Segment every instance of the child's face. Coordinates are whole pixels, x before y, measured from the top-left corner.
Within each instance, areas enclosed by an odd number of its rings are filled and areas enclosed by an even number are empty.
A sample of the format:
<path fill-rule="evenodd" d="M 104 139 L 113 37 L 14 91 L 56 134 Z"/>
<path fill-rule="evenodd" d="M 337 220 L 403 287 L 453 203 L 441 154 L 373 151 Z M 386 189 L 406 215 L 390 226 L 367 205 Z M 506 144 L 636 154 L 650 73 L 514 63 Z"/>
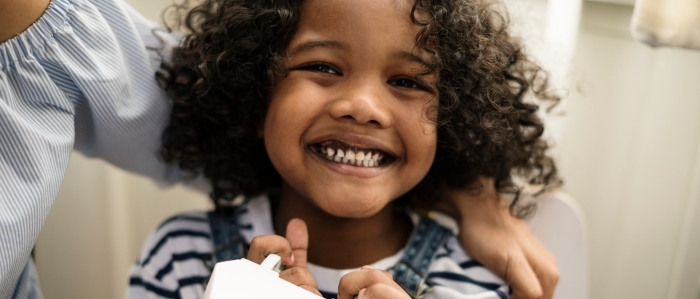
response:
<path fill-rule="evenodd" d="M 375 214 L 391 201 L 410 190 L 424 178 L 433 162 L 437 144 L 435 127 L 426 115 L 429 107 L 437 103 L 436 92 L 432 90 L 438 75 L 432 74 L 415 79 L 416 75 L 426 69 L 427 54 L 415 47 L 415 36 L 421 28 L 411 22 L 410 15 L 412 0 L 307 0 L 302 6 L 298 30 L 287 50 L 289 56 L 286 65 L 289 75 L 280 80 L 272 92 L 264 127 L 264 136 L 267 152 L 274 166 L 288 184 L 297 192 L 328 213 L 340 217 L 362 218 Z M 371 160 L 358 162 L 359 155 L 367 157 L 371 150 Z M 337 157 L 340 150 L 345 157 Z M 329 152 L 335 153 L 329 160 Z"/>

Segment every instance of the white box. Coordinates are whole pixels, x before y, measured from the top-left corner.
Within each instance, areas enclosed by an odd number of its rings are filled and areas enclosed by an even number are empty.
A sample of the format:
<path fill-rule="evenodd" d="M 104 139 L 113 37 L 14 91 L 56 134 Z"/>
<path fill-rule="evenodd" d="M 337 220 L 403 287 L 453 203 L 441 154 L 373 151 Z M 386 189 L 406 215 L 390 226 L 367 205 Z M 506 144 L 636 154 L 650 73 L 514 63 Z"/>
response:
<path fill-rule="evenodd" d="M 204 299 L 231 299 L 236 298 L 277 299 L 281 298 L 294 299 L 319 299 L 319 296 L 280 278 L 278 273 L 272 270 L 279 261 L 279 256 L 271 255 L 260 265 L 245 259 L 235 260 L 217 263 L 214 268 L 212 275 L 209 281 L 205 292 Z"/>

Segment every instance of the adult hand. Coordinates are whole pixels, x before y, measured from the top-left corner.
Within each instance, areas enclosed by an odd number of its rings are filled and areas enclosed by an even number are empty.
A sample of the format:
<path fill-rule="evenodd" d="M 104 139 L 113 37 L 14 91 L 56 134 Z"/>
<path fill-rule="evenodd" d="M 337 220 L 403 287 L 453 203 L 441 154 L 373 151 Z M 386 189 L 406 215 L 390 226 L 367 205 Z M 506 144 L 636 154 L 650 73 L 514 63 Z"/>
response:
<path fill-rule="evenodd" d="M 460 223 L 460 240 L 463 247 L 471 257 L 483 264 L 488 269 L 500 276 L 509 283 L 513 290 L 512 299 L 533 299 L 538 298 L 551 299 L 559 277 L 559 271 L 555 259 L 536 238 L 530 231 L 525 222 L 513 216 L 508 209 L 508 202 L 496 190 L 493 180 L 481 176 L 479 180 L 480 187 L 466 190 L 449 190 L 439 208 L 457 218 Z"/>
<path fill-rule="evenodd" d="M 286 238 L 276 235 L 266 235 L 253 238 L 248 254 L 247 259 L 259 264 L 270 254 L 278 254 L 282 258 L 282 262 L 287 268 L 280 273 L 280 278 L 284 279 L 321 297 L 317 284 L 315 280 L 308 270 L 307 260 L 308 242 L 308 232 L 307 227 L 303 220 L 299 219 L 292 219 L 288 224 L 286 232 Z"/>

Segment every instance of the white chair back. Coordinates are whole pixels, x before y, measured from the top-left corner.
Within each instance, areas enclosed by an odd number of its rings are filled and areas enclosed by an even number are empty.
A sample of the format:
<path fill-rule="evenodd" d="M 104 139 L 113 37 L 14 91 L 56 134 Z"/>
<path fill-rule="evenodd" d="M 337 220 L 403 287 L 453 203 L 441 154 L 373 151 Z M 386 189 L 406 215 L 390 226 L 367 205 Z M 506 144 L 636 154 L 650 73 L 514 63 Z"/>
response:
<path fill-rule="evenodd" d="M 532 231 L 550 252 L 555 256 L 560 272 L 560 279 L 555 291 L 554 299 L 588 299 L 588 259 L 583 215 L 577 203 L 566 193 L 560 191 L 542 195 L 535 215 L 526 222 Z"/>

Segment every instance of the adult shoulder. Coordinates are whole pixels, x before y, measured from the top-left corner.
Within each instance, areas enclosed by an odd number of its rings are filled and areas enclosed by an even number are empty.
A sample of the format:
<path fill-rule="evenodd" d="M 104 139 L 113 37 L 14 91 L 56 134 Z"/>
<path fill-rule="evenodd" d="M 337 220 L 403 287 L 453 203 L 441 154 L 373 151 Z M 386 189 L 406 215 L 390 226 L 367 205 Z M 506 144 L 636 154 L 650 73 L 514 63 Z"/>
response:
<path fill-rule="evenodd" d="M 50 0 L 0 0 L 0 43 L 2 43 L 17 35 L 25 30 L 41 17 L 43 13 L 49 5 Z"/>

